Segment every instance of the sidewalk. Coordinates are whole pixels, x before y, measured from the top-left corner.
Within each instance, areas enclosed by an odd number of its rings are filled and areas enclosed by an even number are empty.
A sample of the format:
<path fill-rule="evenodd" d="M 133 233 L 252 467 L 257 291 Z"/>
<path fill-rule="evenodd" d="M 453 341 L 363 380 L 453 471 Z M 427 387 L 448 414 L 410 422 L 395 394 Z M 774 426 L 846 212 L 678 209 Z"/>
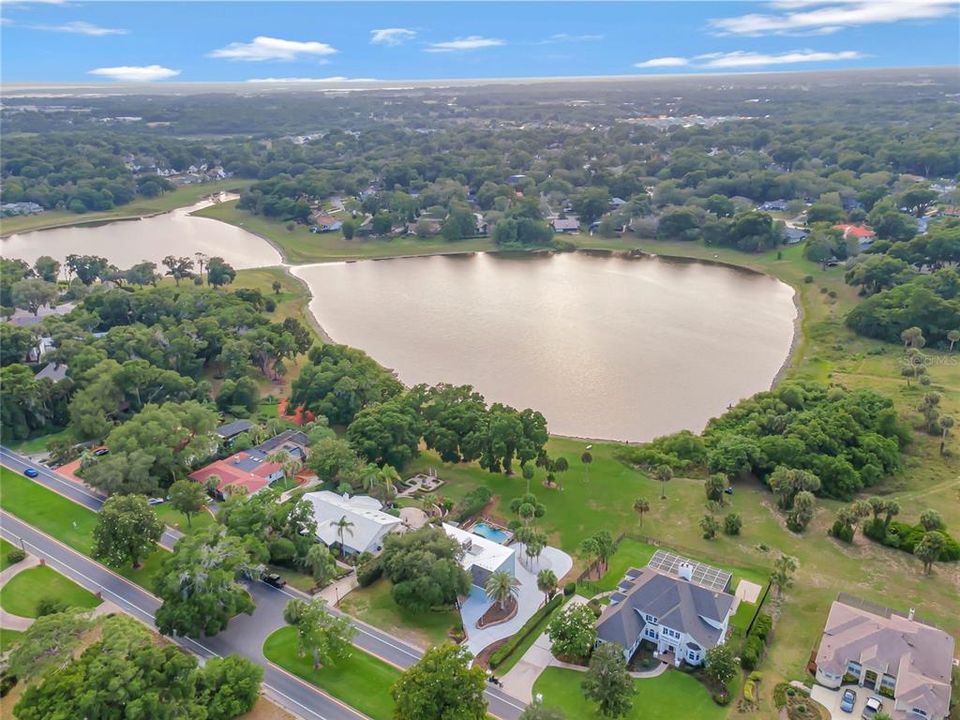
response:
<path fill-rule="evenodd" d="M 25 559 L 7 568 L 0 573 L 0 588 L 4 585 L 13 577 L 21 572 L 31 569 L 40 565 L 39 559 L 33 555 L 28 554 Z M 11 614 L 0 608 L 0 628 L 18 631 L 24 631 L 34 622 L 34 618 L 27 618 Z"/>

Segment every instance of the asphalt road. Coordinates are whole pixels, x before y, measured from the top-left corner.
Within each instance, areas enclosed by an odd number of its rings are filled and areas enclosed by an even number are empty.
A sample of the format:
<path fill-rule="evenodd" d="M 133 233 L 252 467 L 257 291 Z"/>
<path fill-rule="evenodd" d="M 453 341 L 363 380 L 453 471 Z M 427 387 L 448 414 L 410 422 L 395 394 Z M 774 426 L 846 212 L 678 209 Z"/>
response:
<path fill-rule="evenodd" d="M 202 658 L 235 654 L 245 656 L 264 667 L 264 690 L 275 701 L 306 720 L 361 720 L 363 716 L 309 685 L 269 664 L 262 652 L 263 641 L 276 629 L 283 626 L 283 608 L 290 599 L 306 596 L 285 589 L 279 590 L 260 582 L 250 582 L 247 587 L 257 606 L 252 615 L 239 615 L 231 620 L 226 630 L 215 636 L 201 641 L 180 637 L 173 639 Z M 134 616 L 152 625 L 155 612 L 160 602 L 155 596 L 97 563 L 5 512 L 0 512 L 0 535 L 14 544 L 24 543 L 27 551 L 46 559 L 48 564 L 93 592 L 98 592 Z M 103 505 L 102 497 L 7 449 L 0 447 L 0 463 L 18 473 L 31 466 L 39 472 L 33 480 L 95 511 Z M 378 629 L 350 618 L 357 630 L 354 645 L 400 668 L 406 668 L 416 663 L 422 653 L 420 649 L 398 640 Z M 490 713 L 504 720 L 517 720 L 525 706 L 522 702 L 491 686 L 486 693 Z M 168 528 L 160 542 L 171 549 L 181 533 Z"/>

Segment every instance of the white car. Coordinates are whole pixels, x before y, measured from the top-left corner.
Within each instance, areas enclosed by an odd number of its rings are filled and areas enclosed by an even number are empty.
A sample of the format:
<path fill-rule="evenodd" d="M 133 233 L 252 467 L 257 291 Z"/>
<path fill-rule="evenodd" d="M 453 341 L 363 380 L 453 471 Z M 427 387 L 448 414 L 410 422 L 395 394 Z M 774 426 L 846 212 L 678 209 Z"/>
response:
<path fill-rule="evenodd" d="M 879 712 L 880 712 L 883 706 L 882 700 L 876 696 L 871 696 L 867 701 L 864 707 L 861 717 L 865 720 L 871 720 Z"/>

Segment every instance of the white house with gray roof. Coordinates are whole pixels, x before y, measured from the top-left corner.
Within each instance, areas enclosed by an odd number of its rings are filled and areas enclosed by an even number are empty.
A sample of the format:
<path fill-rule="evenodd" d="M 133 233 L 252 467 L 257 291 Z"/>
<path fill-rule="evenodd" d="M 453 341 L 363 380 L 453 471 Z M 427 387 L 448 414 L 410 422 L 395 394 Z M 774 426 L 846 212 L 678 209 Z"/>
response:
<path fill-rule="evenodd" d="M 912 612 L 906 617 L 878 608 L 876 612 L 839 601 L 832 604 L 816 656 L 816 681 L 826 687 L 835 689 L 845 684 L 855 684 L 894 699 L 894 707 L 886 710 L 894 720 L 942 720 L 950 714 L 951 674 L 955 642 L 953 637 L 938 629 L 915 620 Z"/>
<path fill-rule="evenodd" d="M 512 577 L 516 575 L 515 559 L 516 553 L 514 549 L 444 522 L 442 528 L 448 536 L 458 542 L 463 550 L 461 565 L 470 576 L 472 584 L 477 590 L 484 592 L 486 581 L 493 572 L 508 572 Z"/>
<path fill-rule="evenodd" d="M 342 548 L 345 553 L 356 555 L 366 552 L 377 554 L 382 550 L 385 537 L 392 532 L 402 532 L 402 522 L 400 518 L 382 511 L 382 504 L 376 498 L 360 495 L 350 496 L 346 494 L 341 495 L 328 491 L 320 491 L 303 494 L 303 499 L 313 505 L 313 512 L 317 527 L 316 533 L 319 540 L 330 547 L 341 542 L 337 523 L 344 518 L 350 525 L 343 531 Z"/>
<path fill-rule="evenodd" d="M 677 576 L 655 568 L 631 569 L 597 622 L 598 641 L 614 642 L 622 646 L 628 662 L 643 640 L 654 643 L 658 656 L 670 658 L 677 667 L 683 662 L 693 665 L 703 665 L 706 651 L 723 642 L 735 604 L 735 597 L 727 592 L 693 583 L 693 564 L 685 562 L 679 564 Z"/>

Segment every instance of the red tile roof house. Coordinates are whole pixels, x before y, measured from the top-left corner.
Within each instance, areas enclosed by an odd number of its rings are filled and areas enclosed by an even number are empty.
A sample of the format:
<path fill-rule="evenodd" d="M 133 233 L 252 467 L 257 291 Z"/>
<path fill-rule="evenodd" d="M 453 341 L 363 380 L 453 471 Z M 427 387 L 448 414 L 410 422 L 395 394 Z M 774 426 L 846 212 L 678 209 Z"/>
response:
<path fill-rule="evenodd" d="M 205 485 L 211 476 L 216 476 L 219 480 L 215 494 L 222 500 L 230 487 L 243 488 L 246 495 L 252 495 L 260 491 L 275 481 L 284 478 L 284 471 L 280 464 L 266 461 L 266 454 L 255 449 L 239 452 L 225 459 L 216 461 L 190 474 L 190 479 Z"/>
<path fill-rule="evenodd" d="M 862 225 L 838 224 L 833 227 L 842 231 L 844 240 L 853 237 L 858 241 L 861 250 L 872 245 L 877 234 L 872 230 Z"/>

